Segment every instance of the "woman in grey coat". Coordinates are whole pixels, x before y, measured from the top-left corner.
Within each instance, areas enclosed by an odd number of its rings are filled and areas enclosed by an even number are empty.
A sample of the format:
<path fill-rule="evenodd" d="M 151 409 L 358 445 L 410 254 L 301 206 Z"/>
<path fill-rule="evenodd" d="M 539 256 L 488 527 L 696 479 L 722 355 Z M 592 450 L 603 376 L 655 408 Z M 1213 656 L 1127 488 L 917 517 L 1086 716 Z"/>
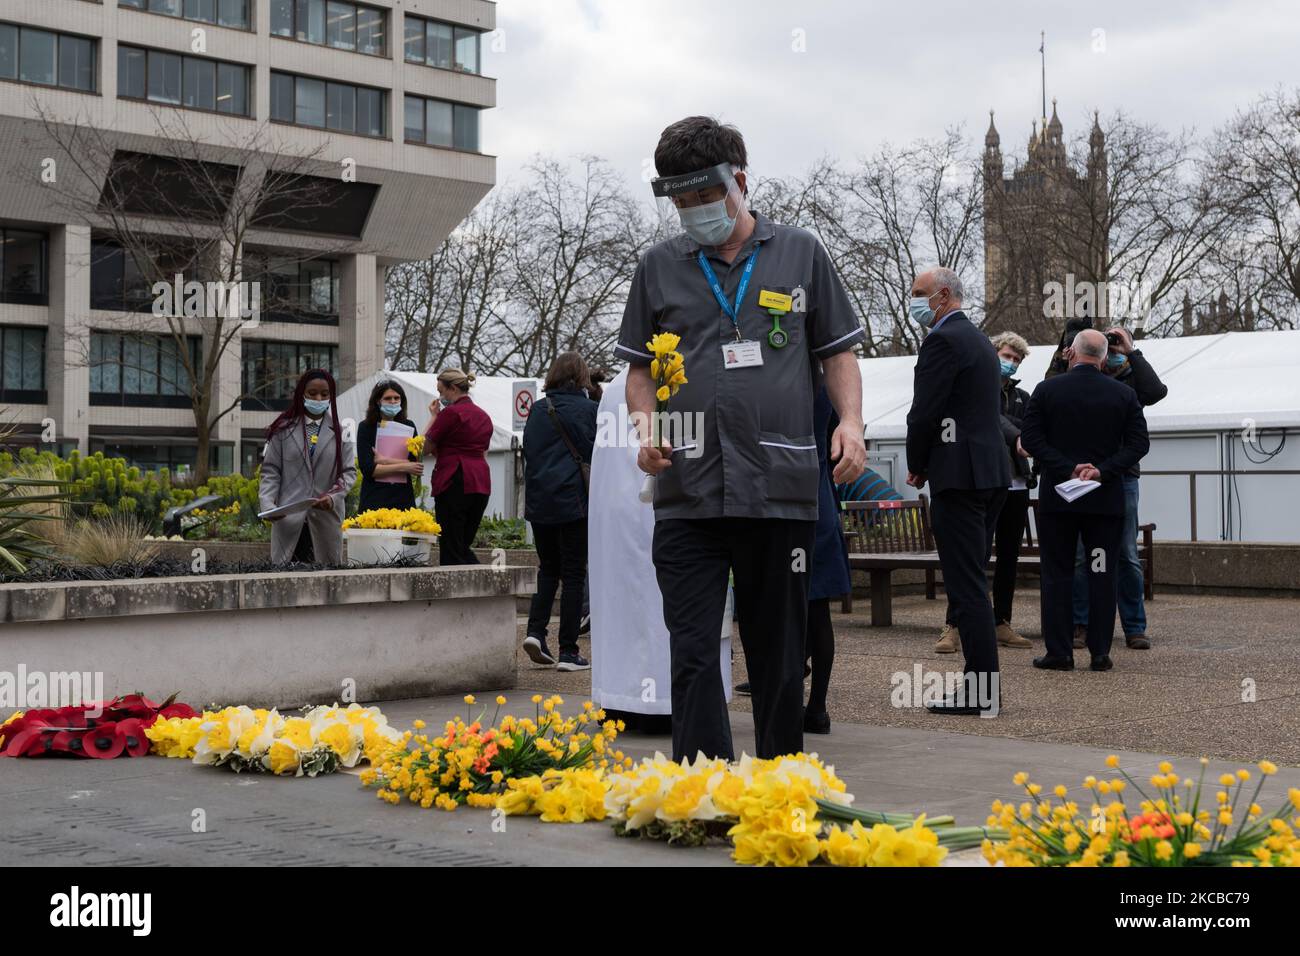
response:
<path fill-rule="evenodd" d="M 272 560 L 277 563 L 299 562 L 338 565 L 342 563 L 342 524 L 346 507 L 345 498 L 356 479 L 356 442 L 345 437 L 339 422 L 335 400 L 337 390 L 333 377 L 323 369 L 305 371 L 296 385 L 290 405 L 270 426 L 261 466 L 260 507 L 262 511 L 308 498 L 317 499 L 311 507 L 272 519 Z"/>

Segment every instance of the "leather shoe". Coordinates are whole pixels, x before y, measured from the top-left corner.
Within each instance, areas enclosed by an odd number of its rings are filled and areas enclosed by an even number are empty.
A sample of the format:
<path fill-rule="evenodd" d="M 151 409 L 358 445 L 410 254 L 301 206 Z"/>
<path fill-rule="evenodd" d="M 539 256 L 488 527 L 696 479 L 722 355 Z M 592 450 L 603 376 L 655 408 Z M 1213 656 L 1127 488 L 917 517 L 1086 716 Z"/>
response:
<path fill-rule="evenodd" d="M 1073 648 L 1080 649 L 1087 647 L 1087 626 L 1075 624 L 1073 632 Z"/>
<path fill-rule="evenodd" d="M 1074 660 L 1070 658 L 1049 655 L 1045 655 L 1040 657 L 1034 658 L 1032 663 L 1035 668 L 1044 669 L 1066 671 L 1070 671 L 1074 669 Z"/>
<path fill-rule="evenodd" d="M 1113 668 L 1113 663 L 1108 655 L 1097 655 L 1092 657 L 1090 667 L 1091 671 L 1107 671 Z"/>
<path fill-rule="evenodd" d="M 998 708 L 982 707 L 977 704 L 957 703 L 955 699 L 950 697 L 942 702 L 928 705 L 927 709 L 930 713 L 959 716 L 981 716 L 988 712 L 990 716 L 994 716 L 1001 711 L 1001 702 L 999 698 Z"/>
<path fill-rule="evenodd" d="M 831 730 L 831 722 L 827 711 L 809 711 L 805 708 L 803 725 L 804 733 L 821 734 L 829 734 Z"/>
<path fill-rule="evenodd" d="M 1129 635 L 1125 636 L 1126 645 L 1129 649 L 1140 650 L 1145 650 L 1150 649 L 1151 645 L 1149 640 L 1143 632 L 1139 634 Z"/>

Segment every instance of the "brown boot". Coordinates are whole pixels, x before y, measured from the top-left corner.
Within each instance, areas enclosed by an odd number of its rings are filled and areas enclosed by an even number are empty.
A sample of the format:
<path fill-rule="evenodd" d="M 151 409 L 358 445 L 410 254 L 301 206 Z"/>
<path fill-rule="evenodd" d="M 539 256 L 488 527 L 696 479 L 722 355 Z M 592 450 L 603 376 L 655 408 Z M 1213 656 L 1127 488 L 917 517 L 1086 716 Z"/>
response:
<path fill-rule="evenodd" d="M 1087 627 L 1083 625 L 1075 625 L 1073 636 L 1073 647 L 1077 649 L 1087 647 Z"/>
<path fill-rule="evenodd" d="M 1028 648 L 1033 646 L 1032 642 L 1015 632 L 1008 622 L 1002 622 L 997 625 L 997 643 L 1002 646 L 1016 648 Z"/>
<path fill-rule="evenodd" d="M 936 653 L 944 654 L 957 652 L 960 648 L 960 638 L 958 629 L 956 626 L 945 624 L 941 633 L 941 636 L 934 649 Z"/>
<path fill-rule="evenodd" d="M 1128 635 L 1125 636 L 1126 645 L 1129 649 L 1142 650 L 1150 649 L 1151 646 L 1150 641 L 1144 633 L 1140 634 Z"/>

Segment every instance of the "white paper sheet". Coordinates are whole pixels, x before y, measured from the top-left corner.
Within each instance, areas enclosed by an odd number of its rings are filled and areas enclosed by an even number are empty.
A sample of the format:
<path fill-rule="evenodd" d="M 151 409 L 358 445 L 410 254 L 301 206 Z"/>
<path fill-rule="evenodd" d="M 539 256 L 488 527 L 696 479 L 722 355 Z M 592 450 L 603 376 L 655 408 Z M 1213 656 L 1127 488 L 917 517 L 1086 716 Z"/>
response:
<path fill-rule="evenodd" d="M 308 497 L 281 505 L 269 510 L 258 513 L 258 517 L 263 519 L 286 515 L 306 510 L 313 506 L 318 498 Z"/>
<path fill-rule="evenodd" d="M 1101 486 L 1099 481 L 1087 480 L 1073 478 L 1055 485 L 1056 492 L 1067 502 L 1072 502 Z"/>

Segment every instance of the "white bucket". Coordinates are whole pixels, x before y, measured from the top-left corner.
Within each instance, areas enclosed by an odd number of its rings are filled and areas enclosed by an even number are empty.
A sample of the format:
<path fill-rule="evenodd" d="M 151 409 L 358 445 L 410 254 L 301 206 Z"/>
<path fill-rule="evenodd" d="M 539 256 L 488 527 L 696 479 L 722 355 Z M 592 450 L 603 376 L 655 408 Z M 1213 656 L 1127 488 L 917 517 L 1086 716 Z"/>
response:
<path fill-rule="evenodd" d="M 432 545 L 437 539 L 437 535 L 387 529 L 364 529 L 353 528 L 342 531 L 346 546 L 347 562 L 349 566 L 370 566 L 388 564 L 400 559 L 413 559 L 421 563 L 429 563 Z"/>

